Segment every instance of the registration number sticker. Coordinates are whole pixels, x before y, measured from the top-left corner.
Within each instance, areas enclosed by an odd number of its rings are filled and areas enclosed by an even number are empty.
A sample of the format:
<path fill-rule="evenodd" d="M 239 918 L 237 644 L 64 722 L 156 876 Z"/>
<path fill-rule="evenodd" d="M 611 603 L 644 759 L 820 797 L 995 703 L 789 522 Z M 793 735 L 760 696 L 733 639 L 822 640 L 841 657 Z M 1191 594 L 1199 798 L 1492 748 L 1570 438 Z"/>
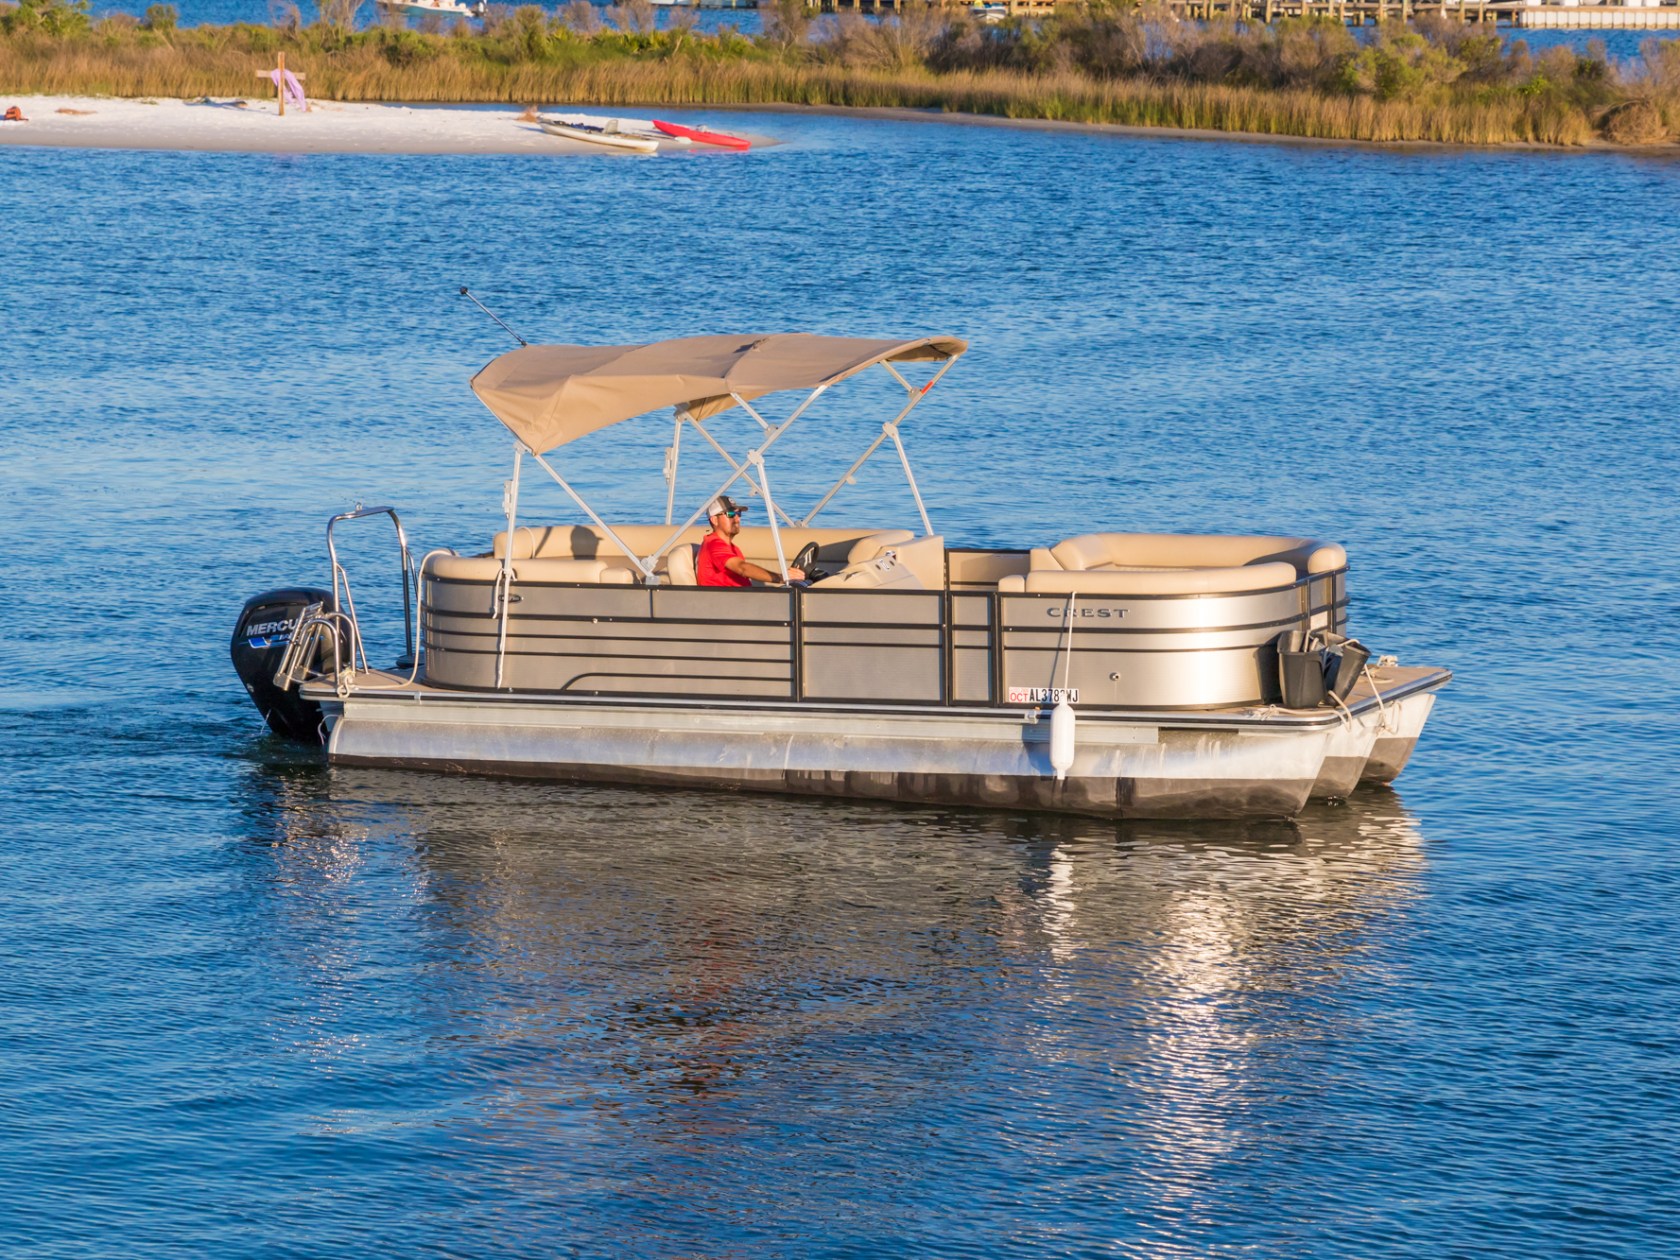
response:
<path fill-rule="evenodd" d="M 1065 700 L 1070 704 L 1077 704 L 1079 700 L 1079 688 L 1037 687 L 1009 687 L 1007 691 L 1007 703 L 1044 704 L 1057 704 Z"/>

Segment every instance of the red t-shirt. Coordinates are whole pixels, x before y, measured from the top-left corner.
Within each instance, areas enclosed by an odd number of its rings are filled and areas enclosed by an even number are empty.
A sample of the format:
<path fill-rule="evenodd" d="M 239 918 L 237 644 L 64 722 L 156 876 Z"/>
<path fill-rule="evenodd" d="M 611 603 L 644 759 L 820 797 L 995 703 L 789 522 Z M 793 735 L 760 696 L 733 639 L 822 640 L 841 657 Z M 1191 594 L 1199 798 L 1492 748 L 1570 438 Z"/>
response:
<path fill-rule="evenodd" d="M 743 556 L 742 550 L 720 534 L 710 532 L 701 544 L 697 567 L 697 582 L 699 586 L 730 587 L 747 587 L 752 584 L 749 578 L 729 572 L 726 566 L 728 559 Z"/>

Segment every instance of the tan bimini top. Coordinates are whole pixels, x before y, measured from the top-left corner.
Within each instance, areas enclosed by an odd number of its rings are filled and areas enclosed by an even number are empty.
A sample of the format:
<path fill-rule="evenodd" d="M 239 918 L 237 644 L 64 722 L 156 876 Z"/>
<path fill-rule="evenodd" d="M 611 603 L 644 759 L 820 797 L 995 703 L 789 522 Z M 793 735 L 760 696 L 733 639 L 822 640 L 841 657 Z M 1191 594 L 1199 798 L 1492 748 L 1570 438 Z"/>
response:
<path fill-rule="evenodd" d="M 889 340 L 794 334 L 712 335 L 638 345 L 592 347 L 569 345 L 526 346 L 493 359 L 470 382 L 476 395 L 528 449 L 540 454 L 614 424 L 665 407 L 684 407 L 698 420 L 736 406 L 732 393 L 748 401 L 779 390 L 812 390 L 841 381 L 880 362 L 952 359 L 967 350 L 967 342 L 949 337 Z"/>

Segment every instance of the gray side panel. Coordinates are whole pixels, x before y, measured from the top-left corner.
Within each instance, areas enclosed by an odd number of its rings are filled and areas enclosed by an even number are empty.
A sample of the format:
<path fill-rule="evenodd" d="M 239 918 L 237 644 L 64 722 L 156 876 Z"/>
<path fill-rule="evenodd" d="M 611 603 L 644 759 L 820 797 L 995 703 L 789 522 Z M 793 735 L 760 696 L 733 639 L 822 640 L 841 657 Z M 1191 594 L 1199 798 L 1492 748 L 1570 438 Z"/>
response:
<path fill-rule="evenodd" d="M 813 590 L 802 593 L 801 687 L 803 695 L 813 700 L 878 700 L 886 702 L 939 702 L 944 699 L 943 596 L 936 592 L 826 592 Z"/>
<path fill-rule="evenodd" d="M 733 590 L 669 590 L 640 587 L 518 584 L 508 626 L 502 686 L 519 691 L 792 699 L 791 594 L 783 591 Z M 425 679 L 436 687 L 493 689 L 501 622 L 489 611 L 493 584 L 430 582 L 423 626 Z"/>
<path fill-rule="evenodd" d="M 828 591 L 809 589 L 801 594 L 801 615 L 805 624 L 875 624 L 893 626 L 941 625 L 943 596 L 934 591 L 892 590 Z"/>
<path fill-rule="evenodd" d="M 953 650 L 952 676 L 952 699 L 958 703 L 991 703 L 992 671 L 992 652 L 987 649 L 970 649 L 958 647 Z"/>
<path fill-rule="evenodd" d="M 1154 707 L 1214 707 L 1261 703 L 1267 660 L 1276 660 L 1272 647 L 1177 653 L 1138 653 L 1086 650 L 1076 641 L 1070 663 L 1060 652 L 1005 648 L 1003 656 L 1004 703 L 1011 703 L 1008 689 L 1070 686 L 1079 690 L 1079 706 Z"/>
<path fill-rule="evenodd" d="M 943 656 L 937 643 L 932 647 L 830 646 L 807 646 L 803 653 L 802 689 L 806 698 L 826 700 L 878 700 L 888 702 L 935 702 L 942 700 Z"/>
<path fill-rule="evenodd" d="M 662 621 L 709 621 L 727 624 L 750 622 L 768 622 L 791 623 L 793 592 L 774 588 L 713 588 L 661 587 L 651 589 L 653 615 Z"/>

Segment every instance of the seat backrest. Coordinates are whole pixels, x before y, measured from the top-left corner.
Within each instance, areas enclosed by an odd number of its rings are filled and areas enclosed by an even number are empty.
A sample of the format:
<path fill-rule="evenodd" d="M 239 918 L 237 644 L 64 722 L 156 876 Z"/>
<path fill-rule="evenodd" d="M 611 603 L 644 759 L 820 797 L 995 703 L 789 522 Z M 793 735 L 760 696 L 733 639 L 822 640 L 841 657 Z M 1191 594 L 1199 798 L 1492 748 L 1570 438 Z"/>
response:
<path fill-rule="evenodd" d="M 696 546 L 685 542 L 677 544 L 666 555 L 666 571 L 668 584 L 678 586 L 697 586 Z"/>
<path fill-rule="evenodd" d="M 819 561 L 832 570 L 876 557 L 884 547 L 909 542 L 915 536 L 908 530 L 879 530 L 866 527 L 787 527 L 780 531 L 783 552 L 789 560 L 810 541 L 819 544 Z M 513 559 L 601 559 L 611 563 L 630 563 L 599 527 L 591 524 L 516 527 L 513 537 Z M 646 557 L 672 537 L 673 525 L 613 524 L 613 532 L 640 557 Z M 744 526 L 734 540 L 746 557 L 767 568 L 775 568 L 775 538 L 767 525 Z M 708 531 L 702 524 L 684 530 L 680 542 L 699 545 Z M 504 530 L 494 535 L 490 555 L 501 557 L 508 536 Z"/>
<path fill-rule="evenodd" d="M 614 543 L 595 525 L 520 526 L 514 531 L 513 558 L 555 558 L 602 559 L 611 562 L 629 563 Z M 613 531 L 640 557 L 648 555 L 670 537 L 676 527 L 663 525 L 613 525 Z M 682 540 L 697 544 L 704 535 L 704 527 L 694 526 L 684 531 Z M 492 540 L 491 554 L 500 557 L 507 533 L 499 531 Z"/>
<path fill-rule="evenodd" d="M 535 558 L 514 562 L 514 576 L 515 582 L 546 582 L 628 584 L 636 581 L 636 572 L 627 563 L 615 563 L 601 559 L 547 558 Z"/>
<path fill-rule="evenodd" d="M 1113 569 L 1161 570 L 1215 568 L 1274 563 L 1289 563 L 1299 575 L 1328 572 L 1346 565 L 1346 554 L 1340 546 L 1309 539 L 1280 536 L 1194 535 L 1102 533 L 1084 535 L 1066 540 L 1050 549 L 1050 557 L 1063 569 L 1074 571 Z"/>

